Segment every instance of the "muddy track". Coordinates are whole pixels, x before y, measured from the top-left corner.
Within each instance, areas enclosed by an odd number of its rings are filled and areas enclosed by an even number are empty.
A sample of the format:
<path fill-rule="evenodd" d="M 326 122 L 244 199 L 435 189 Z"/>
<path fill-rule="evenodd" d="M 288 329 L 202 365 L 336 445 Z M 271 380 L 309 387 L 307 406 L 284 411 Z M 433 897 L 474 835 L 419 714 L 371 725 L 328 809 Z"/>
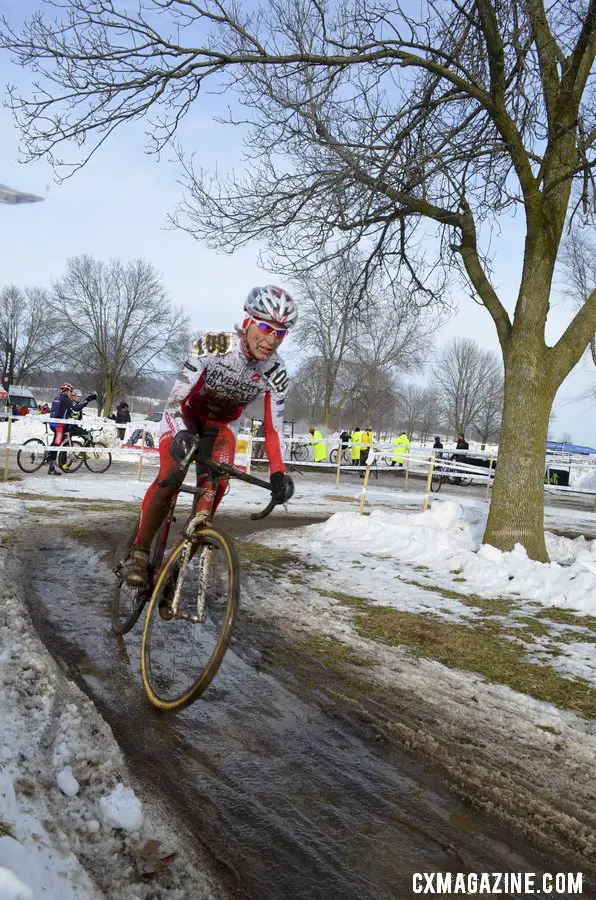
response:
<path fill-rule="evenodd" d="M 524 842 L 516 819 L 500 810 L 498 819 L 489 812 L 510 789 L 498 766 L 493 772 L 453 735 L 450 745 L 432 740 L 433 729 L 440 729 L 435 710 L 414 703 L 408 690 L 368 692 L 315 658 L 299 652 L 291 626 L 264 618 L 249 603 L 250 590 L 261 590 L 258 569 L 245 580 L 246 597 L 235 638 L 219 675 L 202 700 L 177 716 L 162 716 L 145 703 L 138 674 L 139 626 L 124 640 L 116 640 L 110 631 L 107 599 L 113 583 L 110 569 L 114 550 L 131 526 L 129 514 L 102 515 L 69 512 L 68 526 L 49 529 L 44 515 L 25 518 L 26 541 L 15 547 L 27 574 L 30 611 L 40 635 L 69 676 L 93 699 L 112 728 L 142 788 L 155 792 L 176 812 L 185 830 L 212 852 L 234 893 L 243 897 L 381 900 L 411 896 L 412 871 L 533 871 L 569 869 L 569 854 L 561 842 L 551 845 L 548 860 Z M 221 524 L 234 534 L 258 540 L 259 529 L 244 519 L 221 518 Z M 451 779 L 454 790 L 449 791 L 440 775 Z M 289 525 L 281 516 L 272 524 Z"/>

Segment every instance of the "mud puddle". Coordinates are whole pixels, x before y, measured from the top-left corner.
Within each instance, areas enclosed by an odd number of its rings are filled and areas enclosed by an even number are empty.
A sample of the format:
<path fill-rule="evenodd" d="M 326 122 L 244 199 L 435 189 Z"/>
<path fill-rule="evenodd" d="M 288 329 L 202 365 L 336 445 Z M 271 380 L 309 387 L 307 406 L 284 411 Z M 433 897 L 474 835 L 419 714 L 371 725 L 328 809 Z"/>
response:
<path fill-rule="evenodd" d="M 145 701 L 139 677 L 140 622 L 123 640 L 113 637 L 108 618 L 113 548 L 123 541 L 131 523 L 124 514 L 113 517 L 68 513 L 69 527 L 46 529 L 47 523 L 24 520 L 27 546 L 19 546 L 32 616 L 44 640 L 68 674 L 93 699 L 113 730 L 142 789 L 160 793 L 185 826 L 220 862 L 235 893 L 246 898 L 378 900 L 412 897 L 412 873 L 422 871 L 543 871 L 545 860 L 516 839 L 467 810 L 440 782 L 413 759 L 375 741 L 369 730 L 347 712 L 309 702 L 298 681 L 283 684 L 267 664 L 267 647 L 279 637 L 266 632 L 266 622 L 251 630 L 250 621 L 242 621 L 218 676 L 203 698 L 182 713 L 166 716 L 151 709 Z M 221 517 L 221 524 L 237 535 L 248 530 L 246 520 Z"/>

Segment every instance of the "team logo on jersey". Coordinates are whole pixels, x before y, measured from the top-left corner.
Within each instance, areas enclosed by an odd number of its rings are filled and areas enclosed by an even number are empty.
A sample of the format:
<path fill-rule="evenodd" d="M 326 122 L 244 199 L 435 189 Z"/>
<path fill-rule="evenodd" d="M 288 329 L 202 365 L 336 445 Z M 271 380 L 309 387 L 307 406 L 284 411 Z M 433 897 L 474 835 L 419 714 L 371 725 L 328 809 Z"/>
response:
<path fill-rule="evenodd" d="M 200 357 L 209 356 L 219 356 L 224 355 L 229 352 L 233 336 L 229 333 L 213 333 L 207 332 L 200 337 L 195 343 L 191 352 L 192 356 Z"/>

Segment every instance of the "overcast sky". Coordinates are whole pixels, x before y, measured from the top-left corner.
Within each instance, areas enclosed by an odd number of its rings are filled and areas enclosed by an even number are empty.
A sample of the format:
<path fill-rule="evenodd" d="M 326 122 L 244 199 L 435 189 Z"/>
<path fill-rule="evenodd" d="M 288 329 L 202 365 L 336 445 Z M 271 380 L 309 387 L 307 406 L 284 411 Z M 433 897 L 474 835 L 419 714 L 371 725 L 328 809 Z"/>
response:
<path fill-rule="evenodd" d="M 0 183 L 45 197 L 42 203 L 17 206 L 0 205 L 2 235 L 0 284 L 47 287 L 63 274 L 66 258 L 88 253 L 97 259 L 144 257 L 163 275 L 163 282 L 172 302 L 188 311 L 195 328 L 228 329 L 241 318 L 241 304 L 252 285 L 278 281 L 274 273 L 264 272 L 257 264 L 257 245 L 229 256 L 207 249 L 182 231 L 166 229 L 166 217 L 181 197 L 178 166 L 164 155 L 160 160 L 146 154 L 142 125 L 121 128 L 86 167 L 63 184 L 55 185 L 50 167 L 42 163 L 19 165 L 19 135 L 9 110 L 0 107 Z M 555 401 L 551 435 L 557 440 L 566 432 L 575 442 L 596 445 L 596 418 L 593 414 L 594 402 L 574 400 L 590 386 L 596 388 L 596 370 L 586 361 L 581 362 L 563 385 Z M 213 123 L 215 98 L 210 98 L 184 127 L 185 149 L 196 150 L 200 165 L 223 168 L 239 155 L 238 131 Z M 493 245 L 496 252 L 494 284 L 503 302 L 511 311 L 517 292 L 523 235 L 520 218 L 511 220 Z M 429 362 L 443 342 L 455 336 L 470 336 L 487 349 L 499 352 L 494 325 L 487 311 L 462 296 L 458 313 L 445 323 L 436 337 L 435 349 L 429 348 Z M 547 337 L 552 344 L 571 318 L 571 308 L 556 299 L 549 317 Z M 6 53 L 0 53 L 0 84 L 4 101 L 6 82 L 23 82 L 23 71 L 12 65 Z M 30 13 L 38 4 L 31 0 L 23 6 Z M 16 7 L 13 0 L 8 0 L 8 17 Z"/>

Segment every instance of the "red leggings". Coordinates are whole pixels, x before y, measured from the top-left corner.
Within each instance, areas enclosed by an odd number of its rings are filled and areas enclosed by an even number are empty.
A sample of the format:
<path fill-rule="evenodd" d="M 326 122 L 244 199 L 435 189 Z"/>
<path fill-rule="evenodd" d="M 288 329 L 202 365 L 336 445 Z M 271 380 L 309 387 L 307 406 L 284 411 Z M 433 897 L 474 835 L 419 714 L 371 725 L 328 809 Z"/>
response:
<path fill-rule="evenodd" d="M 142 502 L 139 528 L 133 545 L 148 551 L 154 537 L 166 516 L 177 487 L 175 483 L 167 487 L 160 487 L 159 482 L 167 477 L 177 467 L 177 463 L 171 455 L 169 450 L 173 437 L 172 433 L 166 433 L 159 440 L 160 466 L 158 475 L 148 489 Z M 209 421 L 203 424 L 208 427 L 216 428 L 217 432 L 211 456 L 214 461 L 233 464 L 235 453 L 235 436 L 226 424 Z M 217 480 L 217 486 L 210 485 L 199 500 L 197 511 L 207 511 L 211 509 L 214 514 L 226 490 L 229 479 L 224 476 Z M 204 474 L 196 481 L 200 488 L 208 477 Z"/>

